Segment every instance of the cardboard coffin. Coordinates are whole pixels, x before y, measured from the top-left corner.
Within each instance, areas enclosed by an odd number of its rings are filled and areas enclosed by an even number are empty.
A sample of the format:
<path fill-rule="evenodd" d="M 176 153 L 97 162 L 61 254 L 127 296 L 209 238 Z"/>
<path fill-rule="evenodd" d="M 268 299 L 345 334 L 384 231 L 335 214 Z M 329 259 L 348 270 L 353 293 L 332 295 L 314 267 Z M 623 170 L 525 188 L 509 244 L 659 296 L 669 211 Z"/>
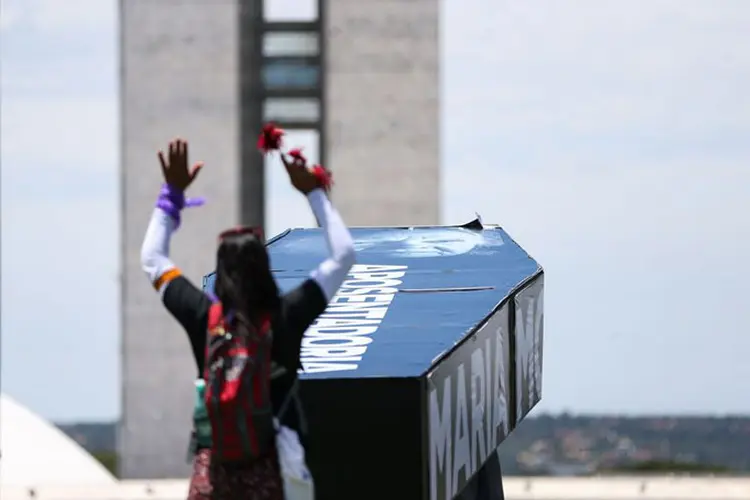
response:
<path fill-rule="evenodd" d="M 358 261 L 324 315 L 305 334 L 302 351 L 302 393 L 312 438 L 307 458 L 316 481 L 316 496 L 319 500 L 368 499 L 450 500 L 460 493 L 494 451 L 541 398 L 544 275 L 541 267 L 500 227 L 484 226 L 477 220 L 460 227 L 352 228 Z M 298 285 L 327 255 L 327 244 L 320 229 L 292 229 L 267 242 L 274 272 L 282 291 Z M 204 287 L 212 290 L 214 275 L 204 277 Z"/>

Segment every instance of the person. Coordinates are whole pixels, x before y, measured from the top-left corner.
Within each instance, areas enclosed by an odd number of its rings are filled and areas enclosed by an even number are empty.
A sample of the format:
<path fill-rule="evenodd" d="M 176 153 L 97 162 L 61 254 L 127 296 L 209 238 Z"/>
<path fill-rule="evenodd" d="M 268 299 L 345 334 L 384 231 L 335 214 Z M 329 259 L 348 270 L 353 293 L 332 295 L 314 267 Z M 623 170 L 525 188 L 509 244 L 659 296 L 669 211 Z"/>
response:
<path fill-rule="evenodd" d="M 321 185 L 319 176 L 299 162 L 282 156 L 291 184 L 306 197 L 327 241 L 330 255 L 299 286 L 284 294 L 280 293 L 270 269 L 269 257 L 264 244 L 256 231 L 248 228 L 232 229 L 221 234 L 217 252 L 215 298 L 209 297 L 194 285 L 169 258 L 169 244 L 172 234 L 180 225 L 182 208 L 191 204 L 184 194 L 203 167 L 202 162 L 188 167 L 188 143 L 176 138 L 169 144 L 168 153 L 158 152 L 165 183 L 161 191 L 143 242 L 141 259 L 143 268 L 166 308 L 182 326 L 189 337 L 199 373 L 206 381 L 208 409 L 216 408 L 216 394 L 210 394 L 216 378 L 213 355 L 222 345 L 213 345 L 218 338 L 231 338 L 225 328 L 252 348 L 244 352 L 251 354 L 251 382 L 256 409 L 263 410 L 269 406 L 270 378 L 266 358 L 260 354 L 262 348 L 270 347 L 270 357 L 288 373 L 297 373 L 302 338 L 305 331 L 325 309 L 343 282 L 355 260 L 354 244 L 349 231 Z M 283 499 L 283 489 L 275 447 L 271 412 L 257 411 L 251 415 L 253 424 L 253 459 L 225 460 L 227 434 L 237 434 L 231 422 L 212 420 L 211 443 L 197 449 L 189 494 L 189 499 Z"/>

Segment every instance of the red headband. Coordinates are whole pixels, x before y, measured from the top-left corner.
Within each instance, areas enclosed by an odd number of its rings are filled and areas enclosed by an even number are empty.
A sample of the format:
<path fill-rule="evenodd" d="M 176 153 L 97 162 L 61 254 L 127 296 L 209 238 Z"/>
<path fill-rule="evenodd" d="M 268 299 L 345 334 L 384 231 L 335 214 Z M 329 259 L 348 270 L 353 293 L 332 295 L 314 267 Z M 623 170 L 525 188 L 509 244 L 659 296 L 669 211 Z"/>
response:
<path fill-rule="evenodd" d="M 229 229 L 224 231 L 220 233 L 218 238 L 219 242 L 223 241 L 226 237 L 248 234 L 252 234 L 256 236 L 260 241 L 264 241 L 264 233 L 262 228 L 257 226 L 241 226 Z"/>

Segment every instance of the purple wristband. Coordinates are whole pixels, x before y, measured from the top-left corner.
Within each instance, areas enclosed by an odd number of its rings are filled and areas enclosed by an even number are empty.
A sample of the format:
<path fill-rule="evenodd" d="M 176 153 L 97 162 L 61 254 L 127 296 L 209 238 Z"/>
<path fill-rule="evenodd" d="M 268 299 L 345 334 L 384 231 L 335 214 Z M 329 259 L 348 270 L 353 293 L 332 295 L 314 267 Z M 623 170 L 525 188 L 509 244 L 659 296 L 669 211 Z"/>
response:
<path fill-rule="evenodd" d="M 186 199 L 183 191 L 179 190 L 168 184 L 164 184 L 161 189 L 159 196 L 157 200 L 156 207 L 162 210 L 174 220 L 175 224 L 175 229 L 180 226 L 181 218 L 181 210 L 186 207 L 191 207 L 200 206 L 205 203 L 205 199 L 201 198 L 192 198 Z"/>

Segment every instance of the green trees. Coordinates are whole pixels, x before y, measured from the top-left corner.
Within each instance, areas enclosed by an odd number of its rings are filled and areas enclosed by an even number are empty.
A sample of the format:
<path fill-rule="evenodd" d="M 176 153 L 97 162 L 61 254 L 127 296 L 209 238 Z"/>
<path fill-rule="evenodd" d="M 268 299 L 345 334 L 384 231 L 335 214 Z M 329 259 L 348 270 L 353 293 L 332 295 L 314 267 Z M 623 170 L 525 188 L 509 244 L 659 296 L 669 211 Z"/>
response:
<path fill-rule="evenodd" d="M 117 477 L 118 473 L 118 457 L 116 452 L 112 451 L 101 451 L 97 452 L 93 452 L 92 455 L 95 458 L 112 474 Z"/>

